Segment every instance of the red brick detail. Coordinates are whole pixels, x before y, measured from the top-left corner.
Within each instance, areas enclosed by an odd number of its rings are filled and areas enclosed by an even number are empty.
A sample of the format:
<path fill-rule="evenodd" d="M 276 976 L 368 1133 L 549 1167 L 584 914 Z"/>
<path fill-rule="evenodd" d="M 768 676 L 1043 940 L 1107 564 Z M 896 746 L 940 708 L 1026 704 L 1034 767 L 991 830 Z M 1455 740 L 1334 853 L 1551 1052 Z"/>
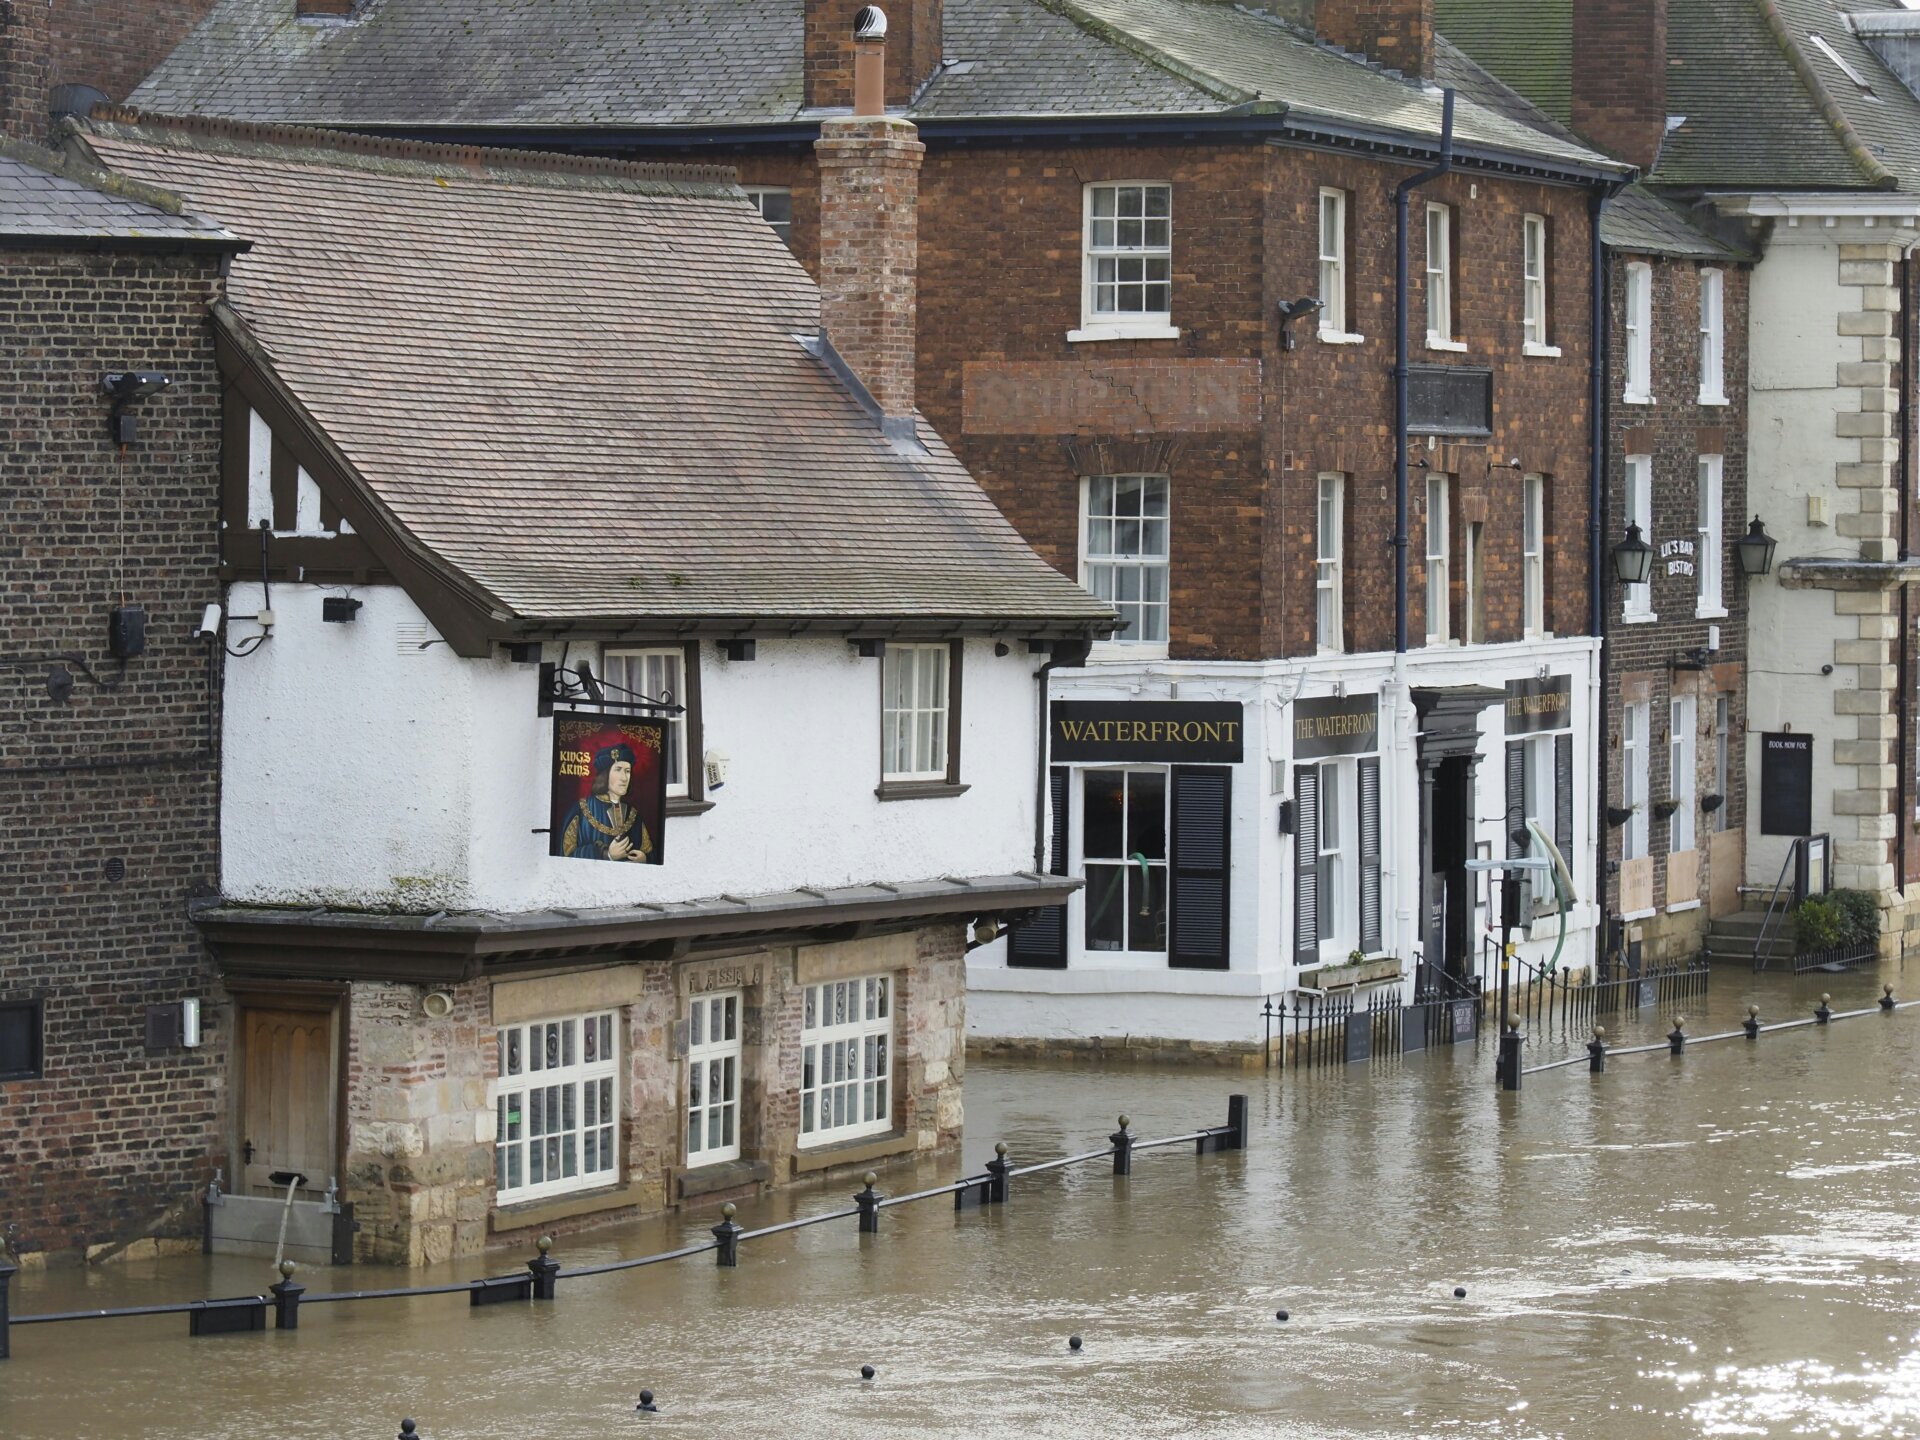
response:
<path fill-rule="evenodd" d="M 43 0 L 0 0 L 0 134 L 38 142 L 46 137 L 48 121 L 49 69 L 52 57 L 52 10 Z"/>
<path fill-rule="evenodd" d="M 89 84 L 116 101 L 124 99 L 169 54 L 212 7 L 214 0 L 173 0 L 161 5 L 148 0 L 66 0 L 50 5 L 47 0 L 0 0 L 0 134 L 42 142 L 48 135 L 50 90 L 61 84 Z"/>
<path fill-rule="evenodd" d="M 1572 52 L 1574 56 L 1571 102 L 1571 124 L 1583 137 L 1609 153 L 1644 169 L 1651 167 L 1664 135 L 1666 116 L 1666 44 L 1668 0 L 1583 0 L 1572 7 Z"/>
<path fill-rule="evenodd" d="M 1174 359 L 1154 360 L 1035 362 L 967 362 L 964 366 L 963 432 L 969 434 L 1028 434 L 1054 432 L 1081 434 L 1193 433 L 1255 430 L 1260 424 L 1260 361 L 1251 359 Z"/>
<path fill-rule="evenodd" d="M 1314 24 L 1321 38 L 1346 50 L 1362 53 L 1380 65 L 1414 76 L 1430 77 L 1433 73 L 1433 0 L 1319 0 Z"/>
<path fill-rule="evenodd" d="M 915 355 L 918 174 L 926 151 L 911 123 L 881 118 L 828 120 L 815 146 L 820 176 L 819 237 L 823 327 L 836 348 L 888 416 L 908 415 L 915 408 Z"/>
<path fill-rule="evenodd" d="M 351 15 L 355 7 L 356 0 L 295 0 L 295 13 L 297 18 L 320 17 L 346 17 Z"/>
<path fill-rule="evenodd" d="M 850 107 L 853 102 L 853 20 L 867 0 L 805 0 L 804 104 L 828 108 Z M 888 19 L 885 101 L 891 107 L 904 107 L 940 63 L 944 0 L 892 0 L 881 6 Z"/>

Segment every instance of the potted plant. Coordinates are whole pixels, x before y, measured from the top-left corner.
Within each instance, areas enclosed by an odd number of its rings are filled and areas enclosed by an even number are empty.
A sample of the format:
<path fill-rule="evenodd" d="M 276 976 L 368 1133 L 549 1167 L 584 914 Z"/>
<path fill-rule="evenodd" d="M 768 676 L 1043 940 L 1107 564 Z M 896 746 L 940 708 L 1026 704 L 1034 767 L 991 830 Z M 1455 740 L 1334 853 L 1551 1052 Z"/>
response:
<path fill-rule="evenodd" d="M 1702 797 L 1701 808 L 1704 814 L 1713 814 L 1725 804 L 1726 797 L 1718 793 L 1711 793 Z"/>
<path fill-rule="evenodd" d="M 1619 806 L 1609 805 L 1606 809 L 1606 820 L 1610 827 L 1618 827 L 1624 825 L 1638 808 L 1637 804 L 1629 806 Z"/>
<path fill-rule="evenodd" d="M 1673 797 L 1668 797 L 1655 803 L 1653 809 L 1656 816 L 1663 820 L 1670 819 L 1680 807 L 1682 801 Z"/>

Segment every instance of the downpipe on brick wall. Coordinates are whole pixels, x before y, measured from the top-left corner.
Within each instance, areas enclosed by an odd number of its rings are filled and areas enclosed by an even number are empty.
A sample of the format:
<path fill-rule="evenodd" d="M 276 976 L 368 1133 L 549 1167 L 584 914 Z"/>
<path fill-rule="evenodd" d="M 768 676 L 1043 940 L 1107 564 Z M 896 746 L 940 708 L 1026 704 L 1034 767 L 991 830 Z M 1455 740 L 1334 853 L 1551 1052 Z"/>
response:
<path fill-rule="evenodd" d="M 1402 655 L 1408 650 L 1409 444 L 1409 377 L 1410 351 L 1408 310 L 1409 286 L 1409 202 L 1413 190 L 1452 172 L 1455 91 L 1451 87 L 1443 91 L 1443 110 L 1438 164 L 1402 181 L 1396 189 L 1396 271 L 1395 454 L 1396 522 L 1393 543 L 1395 550 L 1395 652 Z"/>

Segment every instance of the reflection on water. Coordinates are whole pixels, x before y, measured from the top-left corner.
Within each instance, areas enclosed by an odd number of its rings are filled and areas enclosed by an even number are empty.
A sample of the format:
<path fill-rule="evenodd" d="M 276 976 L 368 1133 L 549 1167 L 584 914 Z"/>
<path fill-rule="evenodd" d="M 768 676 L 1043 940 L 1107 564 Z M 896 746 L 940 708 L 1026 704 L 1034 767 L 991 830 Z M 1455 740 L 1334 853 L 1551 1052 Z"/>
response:
<path fill-rule="evenodd" d="M 411 1414 L 428 1440 L 554 1440 L 622 1434 L 835 1436 L 1413 1436 L 1920 1435 L 1920 1197 L 1914 1185 L 1920 1010 L 1615 1062 L 1601 1078 L 1577 1068 L 1528 1078 L 1519 1097 L 1493 1091 L 1490 1046 L 1285 1077 L 975 1064 L 967 1079 L 969 1169 L 1002 1137 L 1023 1161 L 1097 1147 L 1123 1108 L 1142 1137 L 1223 1121 L 1229 1090 L 1253 1092 L 1253 1148 L 1243 1155 L 1141 1154 L 1127 1182 L 1095 1165 L 1023 1180 L 1005 1210 L 957 1215 L 936 1201 L 886 1212 L 880 1236 L 858 1237 L 850 1220 L 747 1244 L 733 1273 L 706 1258 L 563 1284 L 556 1305 L 468 1311 L 461 1296 L 307 1308 L 299 1332 L 187 1340 L 183 1316 L 16 1329 L 13 1360 L 0 1366 L 0 1437 L 387 1437 Z M 256 1291 L 270 1278 L 259 1261 L 190 1259 L 21 1275 L 14 1298 L 19 1313 Z M 1804 1015 L 1824 988 L 1841 1008 L 1872 1003 L 1877 977 L 1765 978 L 1720 969 L 1689 1030 L 1731 1029 L 1754 997 L 1772 1020 Z M 570 1264 L 648 1253 L 703 1236 L 710 1214 L 569 1237 L 557 1249 Z M 738 1217 L 752 1226 L 845 1203 L 848 1183 L 771 1198 Z M 396 1284 L 397 1271 L 364 1269 L 303 1275 L 315 1289 Z M 1617 1044 L 1659 1039 L 1671 1016 L 1607 1017 Z M 887 1172 L 881 1187 L 898 1192 L 958 1173 L 954 1165 Z M 1533 1036 L 1527 1064 L 1570 1052 L 1581 1036 Z M 520 1256 L 432 1274 L 432 1279 L 506 1270 Z M 640 1386 L 657 1391 L 662 1415 L 631 1414 Z"/>

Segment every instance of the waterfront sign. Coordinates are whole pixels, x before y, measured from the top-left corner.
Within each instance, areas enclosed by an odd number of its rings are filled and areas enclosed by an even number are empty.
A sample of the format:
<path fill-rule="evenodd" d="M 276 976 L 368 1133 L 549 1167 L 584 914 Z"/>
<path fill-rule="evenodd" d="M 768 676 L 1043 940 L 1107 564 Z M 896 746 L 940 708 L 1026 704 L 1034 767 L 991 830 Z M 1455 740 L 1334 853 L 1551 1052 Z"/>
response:
<path fill-rule="evenodd" d="M 1298 700 L 1292 708 L 1293 755 L 1296 762 L 1337 756 L 1374 753 L 1378 748 L 1378 694 Z"/>
<path fill-rule="evenodd" d="M 1056 762 L 1239 763 L 1244 757 L 1244 707 L 1238 703 L 1198 702 L 1159 702 L 1053 701 L 1050 708 L 1050 759 Z"/>
<path fill-rule="evenodd" d="M 1505 733 L 1510 736 L 1565 729 L 1571 726 L 1571 677 L 1563 674 L 1546 678 L 1508 681 L 1505 687 Z"/>

